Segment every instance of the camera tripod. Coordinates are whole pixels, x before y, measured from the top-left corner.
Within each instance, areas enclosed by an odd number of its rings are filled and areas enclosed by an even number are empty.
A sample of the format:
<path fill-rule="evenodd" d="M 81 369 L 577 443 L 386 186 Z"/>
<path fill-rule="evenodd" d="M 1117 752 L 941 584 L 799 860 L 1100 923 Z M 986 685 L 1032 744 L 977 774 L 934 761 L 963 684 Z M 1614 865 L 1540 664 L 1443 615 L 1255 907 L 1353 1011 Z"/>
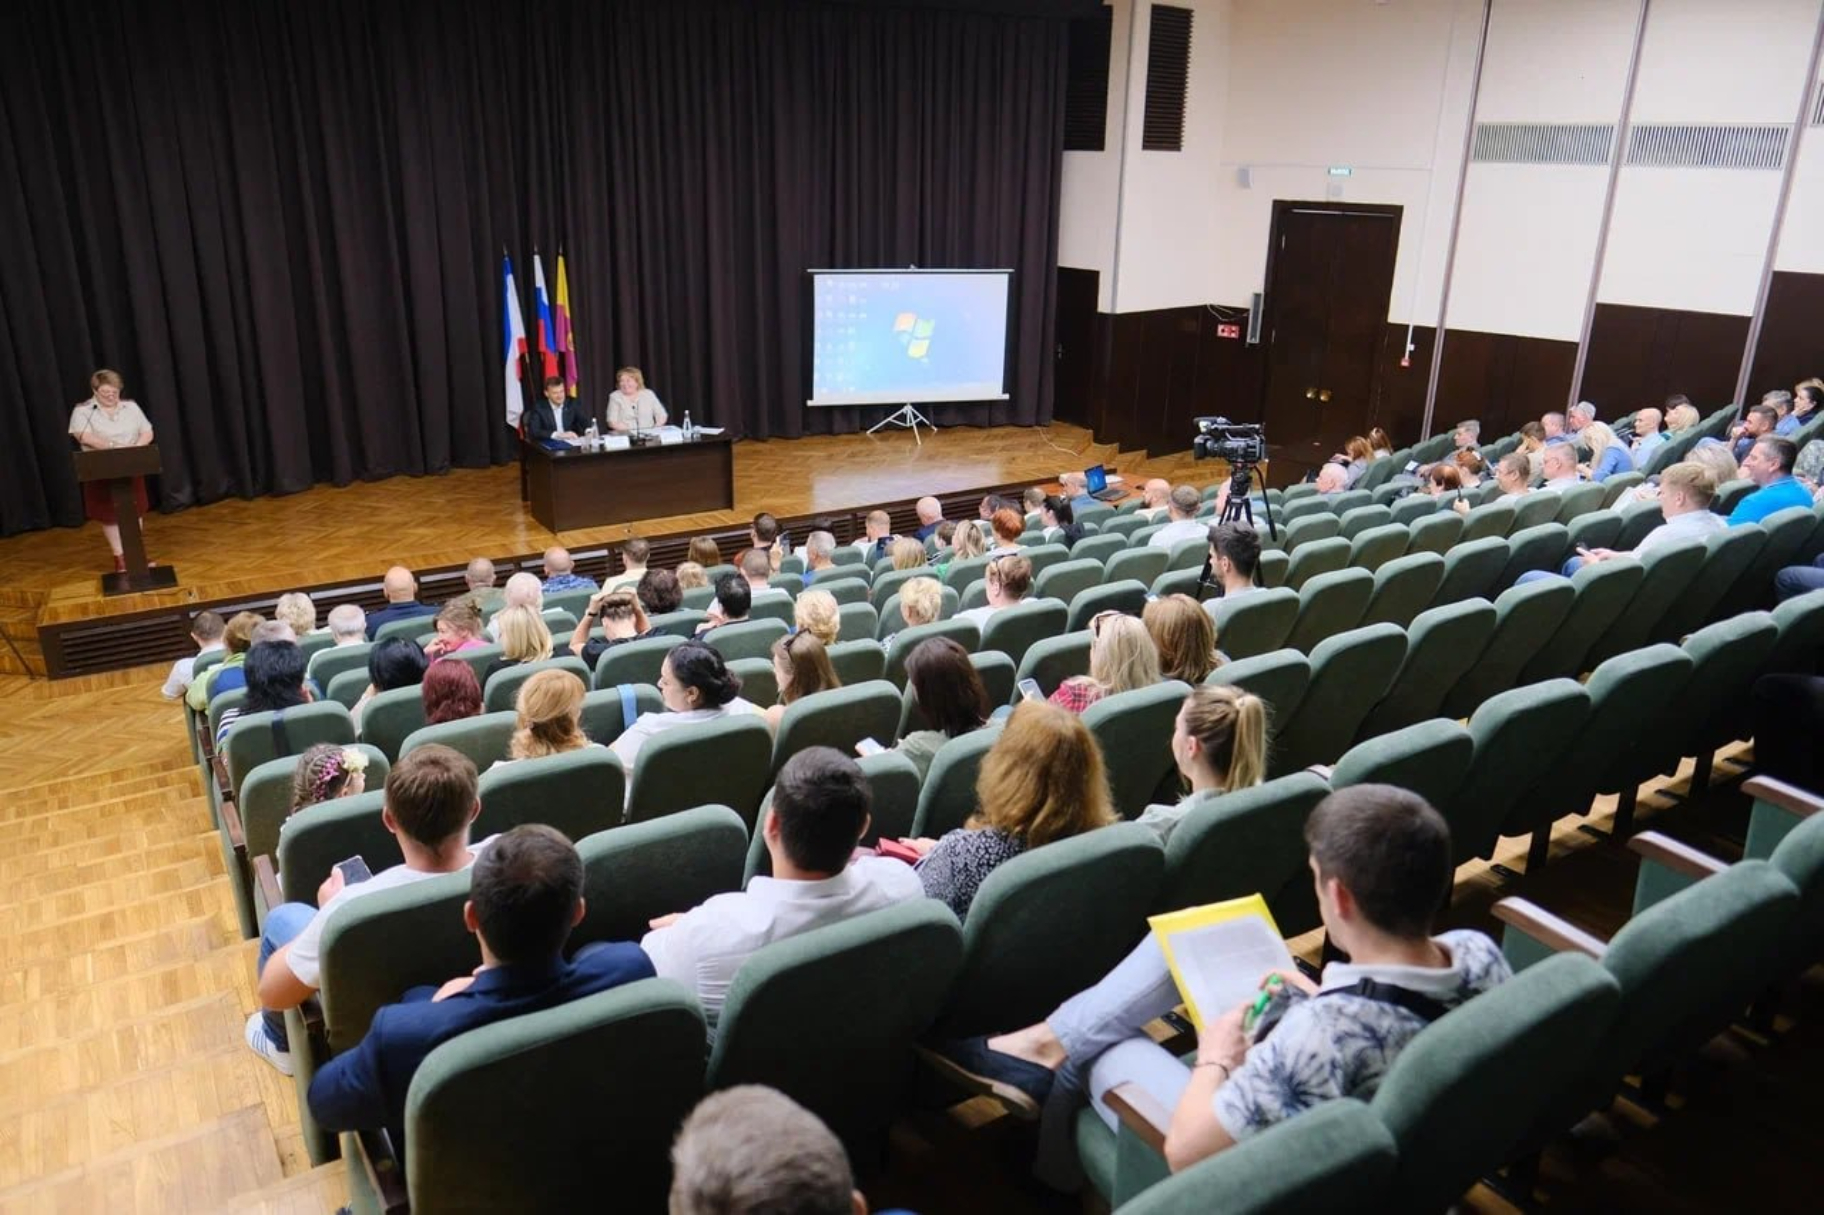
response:
<path fill-rule="evenodd" d="M 1245 522 L 1250 529 L 1258 530 L 1252 512 L 1251 493 L 1254 465 L 1237 461 L 1232 467 L 1228 498 L 1217 520 L 1217 526 L 1228 523 Z M 1213 569 L 1211 556 L 1207 555 L 1199 577 L 1197 588 L 1197 597 L 1200 602 L 1212 588 L 1220 591 L 1220 585 L 1212 582 Z M 1278 539 L 1270 501 L 1263 496 L 1263 509 L 1269 534 L 1272 538 Z"/>

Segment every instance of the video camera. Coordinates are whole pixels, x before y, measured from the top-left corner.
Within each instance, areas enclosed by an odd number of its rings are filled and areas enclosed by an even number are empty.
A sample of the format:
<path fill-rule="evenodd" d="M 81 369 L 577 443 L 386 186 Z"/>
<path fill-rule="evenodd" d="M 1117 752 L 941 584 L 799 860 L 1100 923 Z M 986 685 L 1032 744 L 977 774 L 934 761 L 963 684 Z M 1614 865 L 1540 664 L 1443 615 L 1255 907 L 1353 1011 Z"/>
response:
<path fill-rule="evenodd" d="M 1266 454 L 1263 426 L 1257 423 L 1235 423 L 1222 416 L 1193 418 L 1198 432 L 1193 441 L 1193 459 L 1221 458 L 1233 465 L 1254 465 L 1263 462 Z"/>

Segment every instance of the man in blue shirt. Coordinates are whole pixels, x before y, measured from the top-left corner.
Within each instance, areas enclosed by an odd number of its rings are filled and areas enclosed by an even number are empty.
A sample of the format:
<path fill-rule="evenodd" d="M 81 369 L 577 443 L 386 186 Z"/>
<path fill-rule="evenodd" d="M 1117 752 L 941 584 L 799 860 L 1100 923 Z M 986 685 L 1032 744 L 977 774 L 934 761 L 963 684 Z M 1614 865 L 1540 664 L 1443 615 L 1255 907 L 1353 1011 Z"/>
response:
<path fill-rule="evenodd" d="M 1797 456 L 1797 447 L 1791 440 L 1763 433 L 1754 443 L 1741 465 L 1741 473 L 1759 487 L 1739 501 L 1727 519 L 1731 526 L 1760 521 L 1775 512 L 1793 506 L 1812 507 L 1813 499 L 1810 490 L 1792 475 Z"/>
<path fill-rule="evenodd" d="M 1804 421 L 1793 412 L 1794 399 L 1792 394 L 1784 390 L 1777 390 L 1764 393 L 1761 404 L 1774 407 L 1778 418 L 1773 431 L 1781 437 L 1789 437 L 1799 429 Z"/>
<path fill-rule="evenodd" d="M 579 590 L 587 591 L 592 594 L 600 589 L 596 581 L 586 576 L 575 574 L 575 559 L 562 546 L 554 546 L 546 551 L 543 558 L 543 564 L 546 575 L 542 585 L 543 593 L 550 594 Z"/>
<path fill-rule="evenodd" d="M 474 974 L 453 979 L 434 992 L 428 986 L 407 991 L 400 1003 L 380 1009 L 361 1043 L 330 1061 L 314 1078 L 307 1093 L 311 1111 L 326 1130 L 333 1132 L 388 1128 L 401 1153 L 406 1097 L 414 1072 L 436 1047 L 468 1030 L 551 1007 L 654 975 L 652 964 L 639 946 L 631 943 L 596 943 L 583 947 L 569 963 L 562 958 L 565 941 L 584 913 L 582 861 L 564 835 L 544 825 L 522 825 L 496 838 L 474 864 L 471 895 L 463 910 L 464 923 L 478 938 L 482 963 Z"/>
<path fill-rule="evenodd" d="M 1654 452 L 1667 441 L 1661 427 L 1663 416 L 1662 411 L 1656 408 L 1646 407 L 1636 412 L 1634 424 L 1635 438 L 1630 448 L 1634 467 L 1644 471 L 1647 462 Z"/>

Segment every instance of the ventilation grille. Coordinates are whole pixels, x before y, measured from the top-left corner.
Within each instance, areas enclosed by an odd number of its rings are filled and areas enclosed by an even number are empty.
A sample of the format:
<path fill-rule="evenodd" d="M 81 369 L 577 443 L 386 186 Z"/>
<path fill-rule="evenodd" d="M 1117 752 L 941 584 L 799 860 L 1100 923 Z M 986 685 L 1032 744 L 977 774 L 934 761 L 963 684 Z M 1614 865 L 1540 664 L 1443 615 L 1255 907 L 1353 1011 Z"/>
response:
<path fill-rule="evenodd" d="M 1182 151 L 1184 131 L 1193 12 L 1189 9 L 1155 4 L 1151 10 L 1143 127 L 1142 149 L 1150 151 Z"/>
<path fill-rule="evenodd" d="M 1814 127 L 1824 127 L 1824 81 L 1820 81 L 1817 88 L 1817 93 L 1812 110 L 1809 124 Z"/>
<path fill-rule="evenodd" d="M 1642 125 L 1630 128 L 1626 163 L 1633 166 L 1778 170 L 1784 166 L 1786 142 L 1791 127 L 1784 125 Z"/>
<path fill-rule="evenodd" d="M 1614 124 L 1482 123 L 1476 127 L 1472 161 L 1486 163 L 1585 165 L 1607 165 L 1614 137 Z"/>
<path fill-rule="evenodd" d="M 1103 6 L 1092 15 L 1070 21 L 1069 32 L 1064 147 L 1066 151 L 1104 151 L 1105 145 L 1113 9 Z"/>

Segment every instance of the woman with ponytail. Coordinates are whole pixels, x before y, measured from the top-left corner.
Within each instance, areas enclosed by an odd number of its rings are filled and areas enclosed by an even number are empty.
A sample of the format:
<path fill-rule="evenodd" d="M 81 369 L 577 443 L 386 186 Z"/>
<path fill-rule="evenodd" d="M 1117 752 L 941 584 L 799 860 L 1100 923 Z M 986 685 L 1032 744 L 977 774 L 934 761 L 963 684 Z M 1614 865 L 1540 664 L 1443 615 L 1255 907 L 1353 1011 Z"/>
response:
<path fill-rule="evenodd" d="M 547 669 L 532 675 L 521 687 L 516 701 L 517 727 L 511 737 L 508 760 L 498 761 L 495 766 L 520 760 L 560 754 L 592 745 L 582 729 L 581 716 L 586 690 L 581 680 L 568 670 Z"/>
<path fill-rule="evenodd" d="M 1189 791 L 1177 804 L 1149 806 L 1137 821 L 1157 831 L 1164 843 L 1184 817 L 1210 799 L 1227 792 L 1261 784 L 1265 777 L 1269 725 L 1266 705 L 1258 696 L 1229 685 L 1196 686 L 1186 698 L 1176 718 L 1170 746 L 1179 771 L 1189 785 Z"/>

